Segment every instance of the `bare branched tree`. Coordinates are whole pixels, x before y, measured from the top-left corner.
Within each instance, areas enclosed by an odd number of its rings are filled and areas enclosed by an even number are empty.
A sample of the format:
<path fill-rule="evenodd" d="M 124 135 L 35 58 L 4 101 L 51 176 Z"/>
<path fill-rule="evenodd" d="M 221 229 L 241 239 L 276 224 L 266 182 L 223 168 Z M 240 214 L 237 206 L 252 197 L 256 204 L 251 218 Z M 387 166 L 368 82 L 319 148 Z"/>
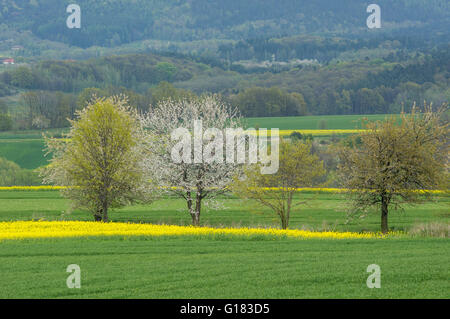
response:
<path fill-rule="evenodd" d="M 425 105 L 422 113 L 414 106 L 410 114 L 402 114 L 400 124 L 394 116 L 379 122 L 364 124 L 367 131 L 355 137 L 353 145 L 342 148 L 339 153 L 340 160 L 339 173 L 344 186 L 352 190 L 349 194 L 353 204 L 352 212 L 364 215 L 371 206 L 379 207 L 381 211 L 381 229 L 383 233 L 388 232 L 388 215 L 390 207 L 401 208 L 404 203 L 418 203 L 424 200 L 424 196 L 431 193 L 424 191 L 444 187 L 448 181 L 448 122 L 442 120 L 442 116 L 448 108 L 444 105 L 434 113 L 431 105 Z"/>
<path fill-rule="evenodd" d="M 292 211 L 297 209 L 298 205 L 306 203 L 304 200 L 300 201 L 296 200 L 295 195 L 297 188 L 314 186 L 318 184 L 318 178 L 322 177 L 326 172 L 323 166 L 323 162 L 315 155 L 311 151 L 311 142 L 304 143 L 300 141 L 295 141 L 290 142 L 281 140 L 279 154 L 279 171 L 275 174 L 261 174 L 259 165 L 250 165 L 244 168 L 242 176 L 236 177 L 234 182 L 231 187 L 235 194 L 240 197 L 253 200 L 259 204 L 267 207 L 273 211 L 280 219 L 282 229 L 287 229 Z"/>

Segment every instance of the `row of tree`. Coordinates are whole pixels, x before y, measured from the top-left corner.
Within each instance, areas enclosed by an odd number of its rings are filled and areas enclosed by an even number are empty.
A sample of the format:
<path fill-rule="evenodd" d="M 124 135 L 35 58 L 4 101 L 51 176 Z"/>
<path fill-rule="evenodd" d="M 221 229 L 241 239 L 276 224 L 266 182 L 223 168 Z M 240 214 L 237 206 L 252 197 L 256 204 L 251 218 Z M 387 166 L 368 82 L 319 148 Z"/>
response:
<path fill-rule="evenodd" d="M 413 38 L 399 34 L 394 35 L 387 33 L 383 33 L 361 38 L 357 37 L 352 39 L 335 37 L 305 36 L 295 36 L 280 38 L 261 38 L 242 40 L 234 43 L 220 44 L 217 53 L 221 59 L 230 63 L 245 60 L 268 61 L 282 61 L 286 62 L 297 59 L 302 60 L 306 59 L 319 61 L 320 63 L 327 64 L 333 60 L 338 59 L 343 56 L 342 53 L 350 51 L 355 52 L 361 51 L 367 54 L 368 50 L 375 50 L 380 49 L 389 50 L 391 53 L 384 58 L 388 61 L 393 62 L 405 61 L 408 57 L 408 50 L 425 49 L 425 35 L 418 36 Z M 360 56 L 361 59 L 366 56 Z"/>
<path fill-rule="evenodd" d="M 0 132 L 3 131 L 7 131 L 12 129 L 13 125 L 12 119 L 10 115 L 9 114 L 7 105 L 4 101 L 0 99 Z"/>
<path fill-rule="evenodd" d="M 417 55 L 404 65 L 398 63 L 392 64 L 382 60 L 336 63 L 327 67 L 316 65 L 294 67 L 284 72 L 247 73 L 227 72 L 219 66 L 211 67 L 188 58 L 147 55 L 132 55 L 108 57 L 81 62 L 67 61 L 44 61 L 30 67 L 24 66 L 9 69 L 0 74 L 0 95 L 5 87 L 4 95 L 19 91 L 39 91 L 62 92 L 74 95 L 85 95 L 86 89 L 95 88 L 103 92 L 101 96 L 123 93 L 129 96 L 132 104 L 145 111 L 150 103 L 154 103 L 151 97 L 154 91 L 163 91 L 174 96 L 187 94 L 211 92 L 220 93 L 237 105 L 245 116 L 276 116 L 342 114 L 368 114 L 399 113 L 406 104 L 406 109 L 415 102 L 421 103 L 425 100 L 439 104 L 449 101 L 450 95 L 447 83 L 450 66 L 449 47 L 433 51 L 428 55 Z M 56 93 L 44 93 L 51 96 Z M 178 89 L 171 87 L 170 82 Z"/>
<path fill-rule="evenodd" d="M 164 81 L 172 82 L 189 80 L 193 75 L 189 69 L 193 63 L 183 64 L 176 59 L 164 58 L 153 55 L 135 55 L 114 56 L 84 61 L 44 61 L 28 66 L 20 66 L 0 73 L 0 83 L 20 89 L 46 90 L 70 92 L 78 92 L 87 87 L 93 86 L 103 88 L 110 86 L 122 86 L 139 91 Z"/>
<path fill-rule="evenodd" d="M 449 100 L 448 90 L 444 92 L 437 86 L 431 83 L 422 85 L 412 82 L 407 82 L 394 89 L 383 86 L 374 89 L 364 88 L 353 90 L 344 89 L 339 92 L 328 88 L 318 95 L 311 98 L 309 91 L 305 88 L 306 96 L 300 93 L 291 93 L 276 87 L 269 88 L 257 87 L 245 89 L 236 94 L 231 94 L 224 97 L 228 103 L 237 107 L 244 117 L 301 116 L 315 114 L 377 114 L 398 113 L 403 110 L 409 111 L 408 106 L 417 101 L 436 101 L 439 105 Z M 161 82 L 156 86 L 149 89 L 142 95 L 124 87 L 94 88 L 86 88 L 77 94 L 52 91 L 32 90 L 21 94 L 19 102 L 22 107 L 22 112 L 8 112 L 5 102 L 0 99 L 0 132 L 12 129 L 38 129 L 67 127 L 69 123 L 66 119 L 73 119 L 76 109 L 82 109 L 93 96 L 104 97 L 123 94 L 129 97 L 130 105 L 134 106 L 141 112 L 146 112 L 151 105 L 156 105 L 162 100 L 170 98 L 175 100 L 196 98 L 196 94 L 188 90 L 177 88 L 167 82 Z"/>
<path fill-rule="evenodd" d="M 324 164 L 314 152 L 310 142 L 278 140 L 272 136 L 268 148 L 257 147 L 255 136 L 234 135 L 224 147 L 223 132 L 228 128 L 237 129 L 242 125 L 237 110 L 231 109 L 215 96 L 204 96 L 200 98 L 162 101 L 146 114 L 139 114 L 127 104 L 126 98 L 122 97 L 96 98 L 82 110 L 77 112 L 77 118 L 71 122 L 71 129 L 65 139 L 46 138 L 47 150 L 54 155 L 50 164 L 42 170 L 44 182 L 69 187 L 63 190 L 63 195 L 72 200 L 75 206 L 90 211 L 96 220 L 107 222 L 109 209 L 139 202 L 150 202 L 162 195 L 169 193 L 184 200 L 193 225 L 199 226 L 202 207 L 205 200 L 214 201 L 221 194 L 232 191 L 239 196 L 255 200 L 273 210 L 280 217 L 282 229 L 288 227 L 290 214 L 299 203 L 294 194 L 296 188 L 317 185 L 325 173 Z M 355 137 L 355 141 L 338 148 L 339 160 L 338 172 L 344 186 L 350 189 L 349 195 L 353 200 L 356 212 L 363 213 L 371 206 L 381 207 L 382 231 L 388 232 L 387 218 L 390 206 L 397 207 L 404 203 L 420 202 L 423 198 L 417 190 L 434 189 L 448 183 L 448 123 L 441 118 L 446 106 L 434 113 L 430 106 L 425 106 L 423 114 L 417 114 L 415 106 L 410 114 L 403 114 L 401 124 L 392 119 L 366 125 L 367 131 Z M 200 133 L 200 147 L 196 139 L 198 120 L 205 128 L 215 128 Z M 266 169 L 277 158 L 278 170 L 268 174 Z M 254 158 L 256 150 L 259 163 L 251 164 L 244 159 Z M 234 146 L 231 154 L 227 148 L 230 142 Z M 235 147 L 244 153 L 234 153 Z M 192 131 L 194 135 L 194 146 L 192 146 Z"/>
<path fill-rule="evenodd" d="M 155 105 L 161 100 L 169 98 L 177 100 L 182 99 L 187 99 L 196 97 L 195 93 L 185 90 L 176 88 L 171 84 L 167 82 L 162 82 L 156 86 L 149 89 L 143 94 L 139 94 L 124 87 L 109 87 L 104 89 L 96 88 L 87 88 L 76 94 L 57 91 L 32 90 L 21 93 L 19 99 L 20 111 L 11 112 L 6 102 L 0 99 L 0 131 L 6 131 L 14 129 L 35 129 L 64 128 L 70 125 L 69 120 L 75 117 L 76 110 L 81 110 L 95 97 L 108 97 L 116 95 L 126 95 L 130 104 L 140 112 L 147 112 L 151 105 Z"/>
<path fill-rule="evenodd" d="M 229 97 L 231 104 L 239 108 L 242 114 L 247 117 L 264 117 L 287 116 L 303 116 L 308 114 L 307 106 L 302 94 L 298 93 L 289 93 L 278 88 L 264 88 L 257 87 L 253 88 L 247 89 L 234 96 Z"/>

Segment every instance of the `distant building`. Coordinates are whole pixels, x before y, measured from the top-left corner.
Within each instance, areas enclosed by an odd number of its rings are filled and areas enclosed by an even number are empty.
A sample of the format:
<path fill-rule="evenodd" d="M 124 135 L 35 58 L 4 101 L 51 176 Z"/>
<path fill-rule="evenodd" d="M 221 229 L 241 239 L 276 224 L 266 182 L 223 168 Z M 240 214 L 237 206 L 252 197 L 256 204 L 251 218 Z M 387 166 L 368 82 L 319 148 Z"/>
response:
<path fill-rule="evenodd" d="M 6 59 L 4 59 L 3 62 L 3 64 L 7 65 L 10 64 L 12 65 L 16 63 L 15 62 L 14 59 L 10 58 Z"/>
<path fill-rule="evenodd" d="M 25 49 L 24 48 L 24 47 L 20 45 L 16 45 L 12 47 L 11 50 L 16 51 Z"/>

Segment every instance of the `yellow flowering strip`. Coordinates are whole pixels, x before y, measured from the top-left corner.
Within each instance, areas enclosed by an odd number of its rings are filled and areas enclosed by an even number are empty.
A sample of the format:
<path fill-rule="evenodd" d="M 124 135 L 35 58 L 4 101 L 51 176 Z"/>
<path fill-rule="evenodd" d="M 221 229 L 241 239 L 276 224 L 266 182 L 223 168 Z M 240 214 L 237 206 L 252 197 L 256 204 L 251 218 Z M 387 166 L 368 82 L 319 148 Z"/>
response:
<path fill-rule="evenodd" d="M 359 133 L 366 132 L 366 130 L 354 129 L 331 129 L 327 130 L 280 130 L 280 136 L 288 136 L 292 134 L 294 132 L 299 132 L 299 133 L 308 135 L 310 134 L 316 136 L 333 135 L 333 134 L 337 135 L 348 134 L 357 134 Z"/>
<path fill-rule="evenodd" d="M 338 194 L 340 193 L 357 192 L 360 190 L 356 189 L 336 188 L 294 188 L 292 189 L 298 192 L 309 192 L 330 193 Z M 422 194 L 436 194 L 434 195 L 443 194 L 447 194 L 450 192 L 447 190 L 411 190 L 411 192 Z M 262 188 L 265 190 L 274 191 L 278 191 L 282 189 L 278 187 L 272 187 L 270 188 Z"/>
<path fill-rule="evenodd" d="M 282 137 L 289 136 L 295 132 L 301 133 L 303 135 L 324 136 L 336 135 L 351 134 L 356 134 L 364 132 L 367 132 L 367 130 L 357 129 L 332 129 L 322 130 L 318 129 L 316 130 L 279 130 L 279 136 L 284 136 Z M 270 137 L 271 132 L 270 128 L 269 130 L 268 128 L 267 133 Z M 257 129 L 255 133 L 255 134 L 259 136 L 259 132 Z"/>
<path fill-rule="evenodd" d="M 293 190 L 297 192 L 315 192 L 334 193 L 345 193 L 350 191 L 352 190 L 341 188 L 293 188 L 289 188 L 289 190 Z M 279 187 L 278 187 L 264 187 L 263 190 L 268 191 L 278 191 L 283 189 Z"/>
<path fill-rule="evenodd" d="M 43 185 L 41 186 L 20 186 L 0 187 L 0 191 L 15 191 L 13 190 L 22 191 L 37 191 L 54 190 L 58 190 L 67 189 L 67 186 L 47 186 Z M 351 190 L 343 188 L 294 188 L 295 191 L 300 192 L 307 192 L 330 193 L 337 194 L 351 192 L 355 192 L 358 190 Z M 450 192 L 447 190 L 412 190 L 412 192 L 417 192 L 423 194 L 433 194 L 437 195 L 442 194 L 447 194 Z M 281 188 L 275 187 L 269 188 L 264 188 L 264 190 L 268 190 L 277 191 L 281 190 Z M 177 187 L 159 187 L 162 188 L 175 190 L 180 189 Z"/>
<path fill-rule="evenodd" d="M 22 191 L 30 191 L 55 190 L 59 190 L 67 188 L 66 186 L 55 186 L 41 185 L 39 186 L 16 186 L 0 187 L 0 192 L 1 190 L 8 191 L 15 191 L 13 190 Z"/>
<path fill-rule="evenodd" d="M 255 235 L 277 237 L 285 237 L 303 239 L 359 239 L 382 238 L 387 236 L 377 233 L 328 232 L 316 232 L 301 230 L 283 230 L 271 228 L 218 228 L 145 224 L 117 223 L 85 222 L 76 221 L 17 221 L 13 222 L 0 222 L 0 240 L 10 239 L 51 238 L 85 237 L 94 236 L 153 236 L 157 237 L 166 236 L 214 236 L 218 235 L 241 236 L 251 236 Z"/>

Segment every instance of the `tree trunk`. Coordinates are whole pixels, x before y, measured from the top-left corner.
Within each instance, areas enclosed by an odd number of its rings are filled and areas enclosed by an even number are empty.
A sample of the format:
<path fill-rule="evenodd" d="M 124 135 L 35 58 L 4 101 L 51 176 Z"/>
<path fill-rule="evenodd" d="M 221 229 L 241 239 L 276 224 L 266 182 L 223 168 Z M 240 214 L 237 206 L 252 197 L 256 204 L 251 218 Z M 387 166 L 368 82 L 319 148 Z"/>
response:
<path fill-rule="evenodd" d="M 108 206 L 106 202 L 104 203 L 103 204 L 103 208 L 102 210 L 103 214 L 102 218 L 103 216 L 103 222 L 107 223 L 108 221 Z"/>
<path fill-rule="evenodd" d="M 202 196 L 197 194 L 196 201 L 195 210 L 193 214 L 191 212 L 192 218 L 192 222 L 194 226 L 199 226 L 200 224 L 200 218 L 201 206 Z"/>
<path fill-rule="evenodd" d="M 187 198 L 186 196 L 188 210 L 191 216 L 192 220 L 192 225 L 195 226 L 199 226 L 200 224 L 201 203 L 203 197 L 202 195 L 197 193 L 195 200 L 195 208 L 193 204 L 193 198 L 191 197 L 191 193 L 189 190 L 187 193 Z"/>
<path fill-rule="evenodd" d="M 286 216 L 284 209 L 285 210 L 284 208 L 282 209 L 277 212 L 279 216 L 281 221 L 281 225 L 282 229 L 287 229 L 287 224 L 288 224 Z"/>
<path fill-rule="evenodd" d="M 187 194 L 187 207 L 192 219 L 192 224 L 193 226 L 197 226 L 199 222 L 199 216 L 197 216 L 196 212 L 193 208 L 193 202 L 190 191 L 188 191 Z"/>
<path fill-rule="evenodd" d="M 290 214 L 292 205 L 293 192 L 291 191 L 289 191 L 287 203 L 286 221 L 285 224 L 286 227 L 283 229 L 287 229 L 289 225 L 290 218 Z"/>
<path fill-rule="evenodd" d="M 282 223 L 282 229 L 285 230 L 286 230 L 288 226 L 288 221 L 287 223 L 286 217 L 282 217 L 281 219 Z"/>
<path fill-rule="evenodd" d="M 381 215 L 381 229 L 382 233 L 386 234 L 389 230 L 388 223 L 388 208 L 389 200 L 386 196 L 382 196 Z"/>
<path fill-rule="evenodd" d="M 192 218 L 192 225 L 195 226 L 199 226 L 200 222 L 200 217 L 199 213 L 195 212 L 194 212 L 191 214 Z"/>

